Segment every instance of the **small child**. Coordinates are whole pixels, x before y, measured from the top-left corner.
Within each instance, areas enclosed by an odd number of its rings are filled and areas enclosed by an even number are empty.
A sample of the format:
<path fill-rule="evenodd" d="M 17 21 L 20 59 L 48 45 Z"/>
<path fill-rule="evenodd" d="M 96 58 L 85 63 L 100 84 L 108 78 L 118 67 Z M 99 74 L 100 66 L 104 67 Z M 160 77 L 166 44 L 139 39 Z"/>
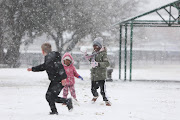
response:
<path fill-rule="evenodd" d="M 93 49 L 92 55 L 87 55 L 89 54 L 85 53 L 85 58 L 89 60 L 91 64 L 91 91 L 93 95 L 93 97 L 92 102 L 94 103 L 97 99 L 99 95 L 98 94 L 97 89 L 100 88 L 100 92 L 103 98 L 103 101 L 105 101 L 106 106 L 111 106 L 111 104 L 106 95 L 105 83 L 106 77 L 106 71 L 108 66 L 110 65 L 109 62 L 107 55 L 107 51 L 105 47 L 103 45 L 103 38 L 99 37 L 93 41 Z"/>
<path fill-rule="evenodd" d="M 75 77 L 80 78 L 82 81 L 83 79 L 77 72 L 75 67 L 74 66 L 74 61 L 72 56 L 70 55 L 72 54 L 66 53 L 65 53 L 62 59 L 62 63 L 66 72 L 67 76 L 66 81 L 66 83 L 63 89 L 63 98 L 67 98 L 68 92 L 68 87 L 70 91 L 72 97 L 77 101 L 75 90 L 74 86 L 75 82 L 74 76 Z"/>

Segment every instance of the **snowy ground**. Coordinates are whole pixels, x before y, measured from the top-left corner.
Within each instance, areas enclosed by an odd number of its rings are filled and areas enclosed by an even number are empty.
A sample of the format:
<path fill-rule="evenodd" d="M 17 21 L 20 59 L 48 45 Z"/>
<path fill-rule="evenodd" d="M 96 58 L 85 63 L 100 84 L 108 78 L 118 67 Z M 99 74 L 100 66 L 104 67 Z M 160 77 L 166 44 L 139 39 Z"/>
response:
<path fill-rule="evenodd" d="M 180 71 L 180 66 L 179 64 L 159 65 L 152 65 L 147 64 L 143 65 L 137 65 L 133 66 L 132 73 L 132 80 L 139 80 L 160 81 L 158 80 L 163 81 L 179 81 L 180 83 L 180 73 L 179 75 Z M 112 74 L 113 79 L 118 79 L 119 71 L 116 69 L 115 69 Z M 129 67 L 127 67 L 127 79 L 129 79 Z M 124 79 L 124 69 L 121 70 L 122 74 L 121 73 L 122 77 L 120 78 Z M 123 65 L 122 67 L 124 67 Z"/>
<path fill-rule="evenodd" d="M 47 79 L 47 76 L 45 72 L 34 73 L 32 72 L 27 72 L 26 69 L 0 69 L 0 109 L 0 119 L 3 120 L 73 120 L 111 120 L 109 119 L 118 120 L 180 120 L 180 113 L 179 115 L 180 108 L 180 82 L 140 82 L 136 81 L 132 82 L 124 82 L 120 81 L 108 82 L 106 83 L 107 93 L 111 102 L 112 102 L 112 106 L 110 107 L 105 106 L 103 101 L 101 97 L 99 97 L 96 103 L 92 104 L 90 101 L 92 98 L 90 87 L 89 70 L 77 70 L 83 76 L 85 80 L 83 81 L 76 79 L 76 91 L 77 97 L 79 101 L 80 106 L 74 105 L 74 109 L 72 112 L 68 112 L 67 108 L 60 104 L 56 104 L 58 109 L 59 115 L 52 116 L 48 115 L 49 107 L 45 99 L 45 95 L 49 82 Z M 113 73 L 113 78 L 118 78 L 117 69 Z M 149 71 L 144 70 L 143 77 L 150 74 Z M 135 76 L 141 72 L 137 70 L 138 71 L 134 71 L 134 77 L 139 77 Z M 173 78 L 178 77 L 179 71 L 178 73 L 171 72 L 177 75 Z M 59 95 L 62 96 L 62 94 Z"/>

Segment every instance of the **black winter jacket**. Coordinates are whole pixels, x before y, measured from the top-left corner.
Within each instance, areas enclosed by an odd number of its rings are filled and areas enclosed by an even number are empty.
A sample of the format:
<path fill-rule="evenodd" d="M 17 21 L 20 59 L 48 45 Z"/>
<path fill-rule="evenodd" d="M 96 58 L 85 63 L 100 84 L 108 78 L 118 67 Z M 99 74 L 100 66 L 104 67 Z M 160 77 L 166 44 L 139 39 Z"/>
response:
<path fill-rule="evenodd" d="M 59 53 L 60 52 L 56 52 L 54 51 L 49 53 L 45 56 L 45 62 L 42 64 L 35 67 L 32 67 L 32 71 L 35 72 L 44 71 L 45 69 L 47 73 L 50 81 L 55 82 L 62 82 L 60 81 L 67 78 L 67 76 L 63 66 L 61 62 L 61 57 Z"/>

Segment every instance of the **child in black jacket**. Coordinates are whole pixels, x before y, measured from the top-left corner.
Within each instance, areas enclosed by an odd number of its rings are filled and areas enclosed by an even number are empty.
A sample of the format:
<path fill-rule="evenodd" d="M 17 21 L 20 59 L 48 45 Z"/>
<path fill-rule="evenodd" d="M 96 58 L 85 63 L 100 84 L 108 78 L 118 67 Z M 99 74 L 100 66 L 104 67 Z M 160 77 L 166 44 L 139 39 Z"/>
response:
<path fill-rule="evenodd" d="M 42 50 L 42 53 L 45 57 L 45 62 L 42 64 L 35 67 L 29 68 L 26 70 L 30 71 L 37 72 L 46 70 L 47 73 L 50 81 L 51 81 L 47 91 L 46 94 L 46 99 L 50 106 L 51 110 L 50 114 L 58 114 L 55 104 L 55 102 L 58 103 L 65 103 L 67 106 L 69 111 L 71 111 L 73 107 L 71 98 L 67 99 L 59 97 L 58 96 L 63 88 L 65 84 L 66 81 L 65 80 L 67 77 L 66 73 L 63 66 L 61 62 L 61 57 L 59 53 L 51 50 L 51 45 L 49 43 L 45 43 L 41 46 Z"/>

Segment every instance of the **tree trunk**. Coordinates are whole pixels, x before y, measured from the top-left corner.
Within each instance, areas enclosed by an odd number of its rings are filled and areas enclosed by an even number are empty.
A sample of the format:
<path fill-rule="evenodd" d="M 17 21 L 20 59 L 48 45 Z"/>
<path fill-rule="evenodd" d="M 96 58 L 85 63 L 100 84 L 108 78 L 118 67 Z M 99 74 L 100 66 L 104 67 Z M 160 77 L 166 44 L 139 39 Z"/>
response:
<path fill-rule="evenodd" d="M 3 32 L 1 26 L 1 22 L 0 24 L 0 64 L 4 64 L 4 53 L 3 40 Z"/>
<path fill-rule="evenodd" d="M 19 52 L 21 41 L 20 43 L 22 36 L 14 36 L 11 44 L 10 47 L 7 52 L 5 58 L 5 63 L 8 64 L 9 67 L 16 68 L 20 66 L 19 60 L 20 54 L 20 52 Z"/>
<path fill-rule="evenodd" d="M 63 53 L 63 46 L 64 48 L 63 43 L 64 42 L 62 34 L 61 33 L 60 39 L 61 43 L 60 46 L 59 51 L 62 56 Z"/>
<path fill-rule="evenodd" d="M 59 39 L 55 38 L 57 39 L 53 39 L 55 40 L 55 44 L 58 52 L 59 50 L 60 52 L 59 48 Z"/>
<path fill-rule="evenodd" d="M 4 64 L 4 49 L 3 51 L 4 48 L 2 42 L 3 44 L 2 34 L 0 32 L 0 64 Z"/>
<path fill-rule="evenodd" d="M 78 31 L 73 35 L 72 40 L 72 41 L 68 46 L 65 51 L 66 52 L 72 51 L 73 49 L 79 41 L 81 39 L 85 37 L 86 35 L 87 34 L 83 31 Z"/>
<path fill-rule="evenodd" d="M 62 32 L 59 30 L 57 33 L 57 37 L 53 37 L 53 38 L 55 41 L 56 46 L 57 50 L 60 54 L 62 54 L 63 46 L 63 39 Z"/>
<path fill-rule="evenodd" d="M 65 52 L 69 52 L 72 51 L 72 50 L 78 42 L 80 38 L 78 37 L 74 37 L 72 41 L 65 51 Z"/>

